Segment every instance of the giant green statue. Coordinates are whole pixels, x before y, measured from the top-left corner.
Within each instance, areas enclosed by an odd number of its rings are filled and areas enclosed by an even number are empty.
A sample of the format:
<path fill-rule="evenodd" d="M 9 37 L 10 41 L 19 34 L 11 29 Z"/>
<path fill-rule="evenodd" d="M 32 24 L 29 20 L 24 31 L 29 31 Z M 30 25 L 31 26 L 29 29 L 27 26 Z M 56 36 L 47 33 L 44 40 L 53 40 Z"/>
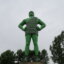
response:
<path fill-rule="evenodd" d="M 23 30 L 25 32 L 26 42 L 25 51 L 25 55 L 28 56 L 29 54 L 29 49 L 31 38 L 32 38 L 34 46 L 34 50 L 36 57 L 38 54 L 39 49 L 38 46 L 38 32 L 40 31 L 46 26 L 45 23 L 38 18 L 34 16 L 34 12 L 32 11 L 30 11 L 29 14 L 29 18 L 24 19 L 19 25 L 19 28 Z M 39 23 L 41 26 L 40 28 L 38 25 Z M 26 25 L 26 27 L 25 28 L 22 26 Z"/>

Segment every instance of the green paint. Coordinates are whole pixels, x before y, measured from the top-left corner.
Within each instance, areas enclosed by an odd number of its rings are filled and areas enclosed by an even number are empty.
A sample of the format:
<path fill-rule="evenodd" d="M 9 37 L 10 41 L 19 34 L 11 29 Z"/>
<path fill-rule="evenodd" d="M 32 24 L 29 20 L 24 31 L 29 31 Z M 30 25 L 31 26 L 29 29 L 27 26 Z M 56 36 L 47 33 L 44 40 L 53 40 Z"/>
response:
<path fill-rule="evenodd" d="M 34 12 L 32 11 L 30 11 L 29 14 L 29 18 L 23 20 L 18 26 L 21 30 L 22 29 L 25 33 L 26 40 L 25 53 L 26 56 L 29 55 L 29 47 L 31 39 L 32 38 L 34 46 L 35 55 L 38 55 L 38 50 L 39 52 L 38 45 L 38 32 L 40 31 L 46 26 L 45 23 L 38 18 L 34 16 Z M 42 26 L 40 27 L 36 26 L 39 24 Z M 24 29 L 23 26 L 26 25 L 26 27 Z"/>

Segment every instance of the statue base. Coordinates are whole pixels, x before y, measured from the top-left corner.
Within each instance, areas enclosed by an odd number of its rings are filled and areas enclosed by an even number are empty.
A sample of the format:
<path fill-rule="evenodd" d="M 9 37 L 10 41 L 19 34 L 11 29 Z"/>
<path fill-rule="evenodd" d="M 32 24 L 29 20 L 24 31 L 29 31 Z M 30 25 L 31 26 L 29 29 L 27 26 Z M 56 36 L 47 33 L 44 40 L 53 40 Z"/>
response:
<path fill-rule="evenodd" d="M 42 62 L 21 62 L 18 64 L 45 64 Z"/>

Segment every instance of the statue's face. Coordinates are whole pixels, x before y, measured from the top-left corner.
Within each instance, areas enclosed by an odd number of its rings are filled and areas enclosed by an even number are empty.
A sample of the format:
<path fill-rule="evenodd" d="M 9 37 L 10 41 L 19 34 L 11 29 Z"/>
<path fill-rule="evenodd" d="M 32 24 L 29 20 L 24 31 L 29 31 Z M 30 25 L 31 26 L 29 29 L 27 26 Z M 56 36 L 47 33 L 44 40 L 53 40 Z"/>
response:
<path fill-rule="evenodd" d="M 32 11 L 29 12 L 29 17 L 30 17 L 34 16 L 34 12 Z"/>

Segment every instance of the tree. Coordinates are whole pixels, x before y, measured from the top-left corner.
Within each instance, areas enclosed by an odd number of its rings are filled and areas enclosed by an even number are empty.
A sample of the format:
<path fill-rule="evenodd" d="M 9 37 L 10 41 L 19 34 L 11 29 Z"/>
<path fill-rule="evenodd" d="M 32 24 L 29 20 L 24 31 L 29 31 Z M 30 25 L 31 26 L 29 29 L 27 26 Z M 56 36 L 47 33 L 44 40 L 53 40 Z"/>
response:
<path fill-rule="evenodd" d="M 52 59 L 54 63 L 63 64 L 64 64 L 64 30 L 59 36 L 55 37 L 54 41 L 53 41 L 51 46 L 50 44 L 50 48 L 52 55 Z"/>
<path fill-rule="evenodd" d="M 8 50 L 2 53 L 0 58 L 1 62 L 1 64 L 14 64 L 15 56 L 14 52 L 10 50 Z"/>
<path fill-rule="evenodd" d="M 17 53 L 17 58 L 19 64 L 20 61 L 24 61 L 22 60 L 24 55 L 22 50 L 20 48 L 18 51 L 17 49 L 16 55 Z"/>
<path fill-rule="evenodd" d="M 49 59 L 47 51 L 44 49 L 43 51 L 42 49 L 41 56 L 41 60 L 45 63 L 43 64 L 48 64 Z"/>
<path fill-rule="evenodd" d="M 0 64 L 1 64 L 1 55 L 0 57 Z"/>

